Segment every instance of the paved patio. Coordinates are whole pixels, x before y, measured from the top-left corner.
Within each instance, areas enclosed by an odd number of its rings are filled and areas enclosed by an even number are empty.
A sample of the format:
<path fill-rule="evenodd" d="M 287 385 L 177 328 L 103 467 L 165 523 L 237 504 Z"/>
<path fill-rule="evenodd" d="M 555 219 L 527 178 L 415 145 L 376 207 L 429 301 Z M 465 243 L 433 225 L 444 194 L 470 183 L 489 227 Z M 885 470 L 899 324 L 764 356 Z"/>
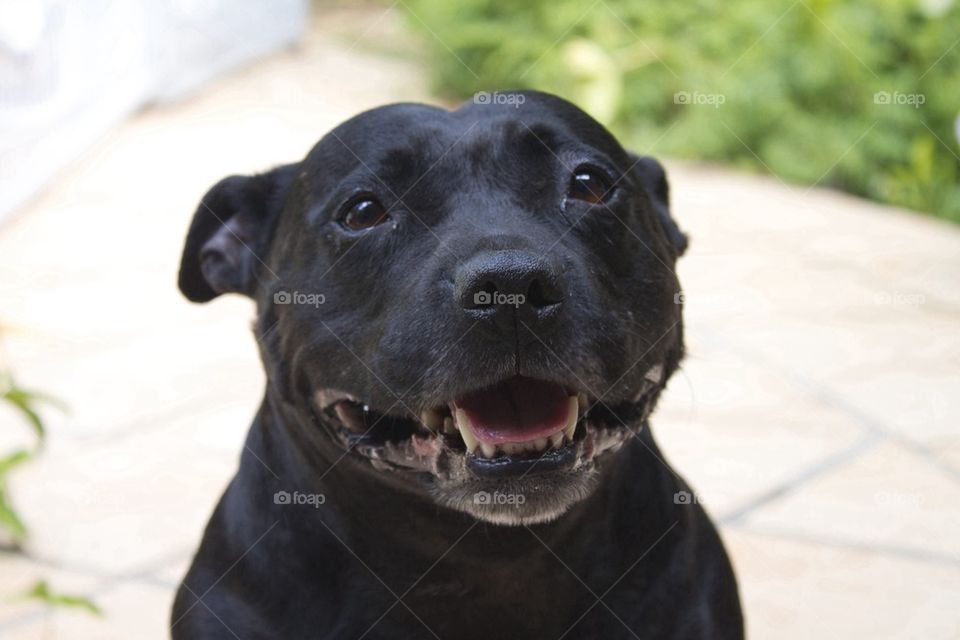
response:
<path fill-rule="evenodd" d="M 738 571 L 752 639 L 960 638 L 960 279 L 960 228 L 824 190 L 785 185 L 775 180 L 668 162 L 676 216 L 693 241 L 678 270 L 686 291 L 689 356 L 653 421 L 663 449 L 719 522 Z M 218 178 L 299 158 L 329 127 L 363 109 L 394 100 L 431 100 L 415 61 L 370 50 L 399 36 L 396 15 L 370 23 L 358 41 L 345 25 L 358 16 L 336 14 L 303 45 L 221 80 L 190 100 L 149 110 L 120 127 L 0 231 L 0 318 L 7 328 L 0 347 L 24 386 L 40 388 L 66 400 L 70 414 L 47 413 L 51 437 L 41 458 L 15 475 L 12 490 L 32 533 L 26 556 L 0 555 L 0 638 L 164 638 L 172 595 L 216 500 L 235 468 L 245 431 L 260 399 L 263 379 L 249 328 L 253 307 L 235 296 L 197 307 L 182 299 L 174 286 L 182 240 L 197 200 Z M 105 617 L 4 599 L 43 577 L 60 591 L 88 594 L 105 610 Z M 1 414 L 0 451 L 19 439 L 17 426 Z"/>

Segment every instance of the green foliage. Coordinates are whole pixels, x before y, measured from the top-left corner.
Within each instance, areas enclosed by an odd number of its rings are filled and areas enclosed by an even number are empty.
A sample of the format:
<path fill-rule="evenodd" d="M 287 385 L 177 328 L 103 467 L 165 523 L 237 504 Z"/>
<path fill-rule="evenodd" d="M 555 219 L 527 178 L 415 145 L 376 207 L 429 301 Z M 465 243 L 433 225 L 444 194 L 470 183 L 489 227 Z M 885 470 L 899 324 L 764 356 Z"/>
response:
<path fill-rule="evenodd" d="M 52 591 L 47 582 L 41 580 L 34 584 L 34 586 L 19 595 L 24 599 L 37 600 L 48 606 L 54 607 L 61 607 L 81 609 L 98 616 L 102 616 L 102 610 L 91 600 L 83 596 L 60 593 Z"/>
<path fill-rule="evenodd" d="M 34 434 L 35 444 L 33 448 L 20 448 L 0 456 L 0 529 L 6 530 L 16 544 L 26 539 L 27 529 L 12 505 L 8 490 L 8 479 L 11 471 L 30 460 L 41 449 L 45 436 L 45 429 L 37 410 L 39 404 L 44 403 L 61 406 L 59 402 L 47 395 L 23 389 L 17 385 L 11 374 L 0 372 L 0 401 L 9 404 L 21 415 Z"/>
<path fill-rule="evenodd" d="M 46 435 L 46 431 L 38 410 L 40 404 L 52 405 L 64 410 L 62 403 L 48 395 L 24 389 L 17 384 L 10 372 L 0 372 L 0 402 L 7 403 L 20 414 L 33 433 L 35 445 L 31 448 L 19 448 L 0 457 L 0 529 L 6 530 L 16 545 L 26 539 L 28 532 L 26 527 L 12 505 L 8 490 L 8 479 L 11 472 L 16 468 L 32 459 L 42 448 Z M 96 615 L 102 615 L 101 610 L 90 600 L 82 596 L 56 592 L 51 589 L 46 581 L 37 581 L 30 589 L 18 595 L 19 598 L 37 600 L 48 606 L 78 608 Z"/>
<path fill-rule="evenodd" d="M 409 24 L 423 33 L 438 90 L 449 96 L 466 97 L 479 90 L 535 88 L 556 93 L 578 103 L 638 151 L 721 162 L 773 173 L 790 182 L 825 185 L 960 221 L 960 158 L 954 129 L 960 103 L 960 7 L 952 0 L 702 0 L 670 3 L 605 0 L 595 3 L 566 0 L 467 0 L 455 3 L 438 0 L 408 0 Z"/>

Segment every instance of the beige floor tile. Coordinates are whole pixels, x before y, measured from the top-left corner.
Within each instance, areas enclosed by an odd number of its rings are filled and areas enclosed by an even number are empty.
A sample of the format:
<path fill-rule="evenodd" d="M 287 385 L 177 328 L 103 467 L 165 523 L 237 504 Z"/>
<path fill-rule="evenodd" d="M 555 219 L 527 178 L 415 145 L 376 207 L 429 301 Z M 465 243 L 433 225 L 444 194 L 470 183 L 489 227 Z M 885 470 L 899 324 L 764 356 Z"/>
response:
<path fill-rule="evenodd" d="M 719 517 L 745 505 L 795 477 L 827 457 L 838 454 L 856 445 L 864 435 L 864 429 L 837 411 L 820 405 L 789 381 L 724 350 L 721 346 L 694 338 L 682 370 L 673 379 L 651 422 L 665 455 L 679 473 L 689 480 L 710 512 Z"/>
<path fill-rule="evenodd" d="M 856 550 L 833 548 L 782 540 L 738 530 L 726 530 L 724 537 L 737 571 L 748 624 L 748 637 L 756 639 L 803 640 L 814 638 L 837 640 L 880 638 L 887 640 L 951 640 L 960 636 L 960 611 L 955 604 L 960 598 L 960 571 L 955 567 L 901 559 Z"/>
<path fill-rule="evenodd" d="M 906 324 L 885 328 L 835 327 L 812 322 L 795 320 L 748 332 L 724 332 L 723 338 L 738 342 L 737 351 L 745 358 L 759 357 L 771 369 L 785 372 L 792 371 L 812 387 L 832 397 L 881 428 L 922 443 L 957 435 L 958 427 L 955 417 L 960 409 L 960 371 L 953 365 L 960 360 L 928 353 L 942 343 L 949 351 L 952 338 L 939 340 L 938 336 L 948 335 L 949 327 L 928 322 L 911 328 Z M 918 346 L 911 351 L 907 345 L 909 332 L 916 337 Z"/>
<path fill-rule="evenodd" d="M 824 258 L 839 263 L 845 261 L 866 271 L 877 271 L 890 280 L 908 272 L 922 275 L 939 270 L 929 268 L 941 260 L 947 265 L 956 265 L 960 257 L 955 250 L 960 230 L 944 221 L 893 208 L 828 189 L 806 189 L 781 183 L 774 178 L 743 174 L 732 174 L 721 168 L 667 162 L 673 205 L 681 226 L 694 233 L 694 241 L 711 250 L 747 249 L 749 253 L 767 253 L 784 257 L 795 255 Z M 957 303 L 955 281 L 946 281 L 953 292 L 952 299 Z"/>
<path fill-rule="evenodd" d="M 960 414 L 960 368 L 953 366 L 959 359 L 925 367 L 907 366 L 875 371 L 869 374 L 830 381 L 830 386 L 848 402 L 862 411 L 879 419 L 889 428 L 910 440 L 926 443 L 939 439 L 958 436 L 960 425 L 956 417 Z"/>
<path fill-rule="evenodd" d="M 28 546 L 35 555 L 60 565 L 111 574 L 122 574 L 151 567 L 169 558 L 180 557 L 195 547 L 213 507 L 235 470 L 239 451 L 233 456 L 216 455 L 206 447 L 198 446 L 181 432 L 172 435 L 157 431 L 101 445 L 54 444 L 39 462 L 23 469 L 14 479 L 13 489 L 24 518 L 33 532 Z"/>
<path fill-rule="evenodd" d="M 172 591 L 151 585 L 136 583 L 125 583 L 101 596 L 98 602 L 104 612 L 103 618 L 87 616 L 77 612 L 60 612 L 54 619 L 54 637 L 72 640 L 127 640 L 131 638 L 164 640 L 169 638 L 168 625 L 173 596 Z"/>
<path fill-rule="evenodd" d="M 1 635 L 8 640 L 131 640 L 165 640 L 169 638 L 168 626 L 169 613 L 172 602 L 172 593 L 165 589 L 138 583 L 124 583 L 111 589 L 96 601 L 103 611 L 103 616 L 95 616 L 82 611 L 59 609 L 47 613 L 42 618 L 25 625 L 20 625 Z"/>
<path fill-rule="evenodd" d="M 887 443 L 870 451 L 846 465 L 807 483 L 788 496 L 748 516 L 747 525 L 759 530 L 798 533 L 870 547 L 901 549 L 911 553 L 939 555 L 960 564 L 960 537 L 951 534 L 960 529 L 960 483 L 919 456 L 893 444 Z"/>
<path fill-rule="evenodd" d="M 67 412 L 46 410 L 52 437 L 87 438 L 125 431 L 138 432 L 146 426 L 165 423 L 182 414 L 201 412 L 228 402 L 245 404 L 251 417 L 263 394 L 264 379 L 255 340 L 249 328 L 249 307 L 244 305 L 235 318 L 218 318 L 221 310 L 197 310 L 195 323 L 164 328 L 162 333 L 94 350 L 66 350 L 61 358 L 48 356 L 23 369 L 17 369 L 22 386 L 39 388 L 61 400 L 67 407 Z M 224 308 L 237 308 L 226 303 Z"/>
<path fill-rule="evenodd" d="M 21 593 L 30 589 L 39 581 L 45 581 L 53 592 L 73 595 L 88 596 L 96 592 L 101 583 L 100 579 L 84 574 L 51 567 L 47 564 L 34 561 L 19 554 L 7 553 L 0 553 L 0 637 L 6 637 L 4 632 L 7 626 L 43 613 L 46 609 L 41 603 L 35 600 L 26 600 L 19 597 Z"/>
<path fill-rule="evenodd" d="M 677 266 L 685 291 L 688 332 L 714 332 L 757 363 L 799 375 L 844 399 L 851 407 L 905 437 L 923 442 L 960 433 L 955 418 L 960 410 L 960 289 L 954 276 L 960 269 L 960 228 L 936 220 L 907 218 L 903 213 L 828 191 L 815 191 L 805 195 L 778 188 L 774 181 L 738 176 L 729 181 L 716 171 L 671 166 L 679 218 L 693 238 L 690 251 Z"/>
<path fill-rule="evenodd" d="M 960 471 L 960 437 L 944 439 L 931 443 L 931 450 L 938 460 L 956 470 Z"/>

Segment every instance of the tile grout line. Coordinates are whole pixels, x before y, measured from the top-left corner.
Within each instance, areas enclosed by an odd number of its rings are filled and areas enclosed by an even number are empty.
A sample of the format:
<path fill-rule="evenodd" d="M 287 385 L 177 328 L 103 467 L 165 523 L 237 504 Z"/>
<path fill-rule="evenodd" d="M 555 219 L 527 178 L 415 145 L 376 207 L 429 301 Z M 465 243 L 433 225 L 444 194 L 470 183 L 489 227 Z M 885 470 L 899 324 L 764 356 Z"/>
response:
<path fill-rule="evenodd" d="M 948 565 L 960 567 L 960 557 L 937 552 L 930 552 L 920 549 L 888 544 L 877 544 L 861 543 L 857 541 L 788 530 L 777 527 L 759 526 L 754 526 L 747 523 L 731 523 L 729 530 L 748 534 L 794 542 L 854 551 L 939 565 Z"/>
<path fill-rule="evenodd" d="M 867 432 L 851 446 L 826 456 L 806 467 L 789 479 L 776 485 L 771 489 L 718 517 L 718 521 L 723 527 L 743 524 L 744 520 L 756 511 L 789 495 L 809 481 L 831 472 L 860 457 L 888 439 L 887 435 L 871 432 Z"/>
<path fill-rule="evenodd" d="M 153 575 L 175 562 L 185 559 L 190 559 L 194 550 L 192 547 L 154 558 L 139 566 L 115 572 L 99 569 L 93 566 L 86 566 L 68 562 L 64 563 L 41 555 L 35 555 L 27 553 L 8 553 L 0 554 L 0 563 L 4 556 L 23 560 L 38 566 L 41 570 L 60 571 L 77 574 L 90 579 L 107 583 L 136 580 Z"/>
<path fill-rule="evenodd" d="M 847 401 L 842 396 L 825 384 L 816 381 L 778 362 L 765 357 L 753 350 L 723 336 L 715 331 L 704 329 L 716 343 L 728 348 L 742 356 L 746 356 L 753 362 L 774 370 L 783 375 L 796 385 L 813 400 L 823 406 L 840 412 L 869 431 L 888 439 L 893 443 L 912 452 L 951 478 L 955 482 L 960 483 L 960 470 L 936 457 L 928 447 L 901 434 L 896 430 Z"/>
<path fill-rule="evenodd" d="M 95 586 L 83 596 L 95 600 L 127 584 L 140 584 L 168 591 L 176 589 L 176 584 L 171 584 L 156 575 L 158 571 L 182 559 L 189 559 L 192 555 L 191 550 L 184 550 L 170 555 L 135 570 L 113 574 L 92 570 L 83 570 L 54 563 L 50 560 L 22 554 L 11 554 L 51 570 L 57 570 L 80 574 L 95 581 Z M 48 616 L 57 611 L 41 605 L 39 610 L 12 616 L 9 620 L 0 621 L 0 636 L 4 633 Z"/>

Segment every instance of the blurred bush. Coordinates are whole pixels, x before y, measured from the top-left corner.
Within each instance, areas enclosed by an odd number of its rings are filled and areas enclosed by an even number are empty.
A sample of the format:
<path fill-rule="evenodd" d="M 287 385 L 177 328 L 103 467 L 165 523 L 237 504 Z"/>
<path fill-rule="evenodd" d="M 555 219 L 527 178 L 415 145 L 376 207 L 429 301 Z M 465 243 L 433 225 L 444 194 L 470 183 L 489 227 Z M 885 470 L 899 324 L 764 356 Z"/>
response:
<path fill-rule="evenodd" d="M 465 98 L 476 91 L 524 87 L 550 91 L 574 101 L 610 127 L 635 150 L 686 158 L 716 161 L 774 173 L 785 180 L 806 185 L 819 184 L 960 221 L 960 155 L 954 130 L 960 101 L 960 9 L 953 0 L 767 0 L 704 0 L 672 3 L 601 0 L 593 4 L 568 0 L 470 0 L 454 3 L 437 0 L 406 0 L 409 23 L 423 34 L 437 90 L 443 95 Z"/>

